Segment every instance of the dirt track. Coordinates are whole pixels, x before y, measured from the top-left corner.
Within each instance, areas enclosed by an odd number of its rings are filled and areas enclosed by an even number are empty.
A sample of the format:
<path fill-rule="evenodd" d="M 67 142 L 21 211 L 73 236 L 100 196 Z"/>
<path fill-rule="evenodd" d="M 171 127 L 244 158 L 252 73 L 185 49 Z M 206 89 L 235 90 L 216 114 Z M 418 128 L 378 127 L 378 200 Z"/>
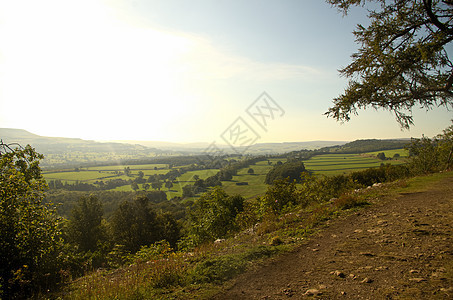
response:
<path fill-rule="evenodd" d="M 257 269 L 241 275 L 229 289 L 218 295 L 214 299 L 364 299 L 453 299 L 453 176 L 442 180 L 424 192 L 403 194 L 396 199 L 384 199 L 371 206 L 351 215 L 333 220 L 322 232 L 295 251 L 272 260 Z"/>

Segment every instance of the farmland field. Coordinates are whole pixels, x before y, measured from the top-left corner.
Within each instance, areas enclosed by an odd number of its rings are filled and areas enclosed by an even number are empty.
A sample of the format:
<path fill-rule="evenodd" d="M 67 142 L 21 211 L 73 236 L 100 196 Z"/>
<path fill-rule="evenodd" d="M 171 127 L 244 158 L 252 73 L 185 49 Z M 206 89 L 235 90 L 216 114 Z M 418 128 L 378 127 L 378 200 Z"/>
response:
<path fill-rule="evenodd" d="M 363 169 L 375 167 L 379 167 L 382 163 L 401 164 L 405 163 L 404 159 L 392 160 L 385 160 L 385 161 L 375 158 L 375 154 L 374 153 L 358 154 L 324 154 L 315 156 L 304 162 L 306 169 L 315 173 L 316 174 L 322 174 L 328 176 L 343 174 Z M 393 151 L 400 151 L 401 154 L 403 150 L 390 150 Z M 379 150 L 376 154 L 380 152 L 385 152 Z"/>
<path fill-rule="evenodd" d="M 379 153 L 383 152 L 384 153 L 386 157 L 392 157 L 396 154 L 398 154 L 402 157 L 406 157 L 409 155 L 409 151 L 404 149 L 395 149 L 393 150 L 387 150 L 371 152 L 367 153 L 368 154 L 374 156 L 375 156 Z"/>
<path fill-rule="evenodd" d="M 266 175 L 276 162 L 280 160 L 284 162 L 286 159 L 270 159 L 271 165 L 269 165 L 267 161 L 262 161 L 258 162 L 254 165 L 252 165 L 248 168 L 244 168 L 239 170 L 237 176 L 233 176 L 232 181 L 223 181 L 222 185 L 225 191 L 229 194 L 239 194 L 246 198 L 250 198 L 258 196 L 263 194 L 266 192 L 268 185 L 264 183 Z M 250 167 L 254 170 L 254 174 L 248 174 L 247 172 Z M 247 182 L 247 185 L 237 185 L 238 182 Z"/>
<path fill-rule="evenodd" d="M 397 150 L 380 151 L 361 154 L 324 154 L 315 156 L 304 162 L 306 169 L 314 173 L 329 176 L 343 174 L 372 167 L 379 167 L 382 163 L 401 164 L 405 163 L 405 157 L 408 152 L 402 149 Z M 138 172 L 143 171 L 145 180 L 149 175 L 162 174 L 166 174 L 169 170 L 167 164 L 146 164 L 142 165 L 117 165 L 83 168 L 77 171 L 73 170 L 54 171 L 42 172 L 46 180 L 60 180 L 64 183 L 74 184 L 76 182 L 93 184 L 97 181 L 106 181 L 114 179 L 132 180 L 138 177 Z M 249 198 L 264 194 L 267 189 L 267 185 L 264 182 L 266 175 L 273 166 L 279 161 L 285 162 L 286 158 L 274 158 L 258 162 L 254 165 L 239 170 L 236 176 L 230 181 L 222 181 L 222 186 L 228 194 L 241 194 L 244 198 Z M 194 176 L 204 179 L 217 173 L 219 169 L 209 169 L 207 170 L 200 170 L 188 171 L 177 178 L 170 189 L 165 188 L 164 184 L 161 189 L 166 193 L 168 199 L 178 196 L 182 196 L 182 188 L 186 185 L 195 183 Z M 376 158 L 377 153 L 384 152 L 388 158 L 398 153 L 402 158 L 383 161 Z M 131 184 L 117 187 L 113 191 L 132 191 Z M 130 171 L 130 177 L 124 174 L 124 167 L 129 167 Z M 254 170 L 254 175 L 247 172 L 250 167 Z M 143 190 L 143 185 L 139 183 L 139 188 Z"/>

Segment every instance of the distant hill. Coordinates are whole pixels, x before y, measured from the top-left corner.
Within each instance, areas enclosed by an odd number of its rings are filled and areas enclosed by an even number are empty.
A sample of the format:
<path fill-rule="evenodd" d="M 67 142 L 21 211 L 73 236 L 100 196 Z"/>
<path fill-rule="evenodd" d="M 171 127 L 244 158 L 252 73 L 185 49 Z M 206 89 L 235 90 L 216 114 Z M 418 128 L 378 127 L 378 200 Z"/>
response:
<path fill-rule="evenodd" d="M 110 142 L 106 143 L 80 139 L 76 138 L 48 137 L 37 135 L 21 129 L 4 128 L 0 128 L 0 139 L 7 144 L 18 144 L 23 147 L 29 144 L 39 153 L 44 154 L 45 158 L 40 165 L 45 168 L 68 168 L 92 165 L 117 163 L 121 160 L 128 159 L 154 157 L 162 154 L 161 150 L 140 145 L 135 145 L 124 143 L 116 143 Z"/>
<path fill-rule="evenodd" d="M 257 155 L 286 153 L 288 152 L 302 150 L 302 149 L 311 150 L 337 145 L 342 145 L 348 142 L 343 141 L 308 141 L 306 142 L 294 142 L 272 143 L 258 143 L 248 147 L 239 147 L 236 149 L 238 153 L 247 153 Z M 163 150 L 179 151 L 185 153 L 201 153 L 207 149 L 210 145 L 209 143 L 175 143 L 169 142 L 149 141 L 127 140 L 114 141 L 114 142 L 136 144 L 138 144 Z M 233 154 L 237 152 L 228 145 L 217 144 L 215 145 L 225 153 Z"/>
<path fill-rule="evenodd" d="M 385 150 L 399 149 L 403 148 L 410 143 L 410 139 L 385 139 L 381 140 L 377 139 L 364 139 L 362 140 L 358 140 L 341 145 L 321 148 L 321 151 L 337 153 L 361 153 Z"/>
<path fill-rule="evenodd" d="M 22 129 L 4 128 L 0 128 L 0 139 L 2 139 L 4 143 L 17 143 L 23 146 L 29 144 L 35 148 L 38 152 L 46 154 L 57 154 L 67 152 L 83 151 L 90 152 L 112 152 L 149 150 L 152 149 L 141 145 L 134 145 L 123 143 L 103 143 L 90 140 L 85 140 L 77 138 L 51 137 L 42 136 L 34 134 Z M 159 152 L 158 148 L 151 150 Z"/>

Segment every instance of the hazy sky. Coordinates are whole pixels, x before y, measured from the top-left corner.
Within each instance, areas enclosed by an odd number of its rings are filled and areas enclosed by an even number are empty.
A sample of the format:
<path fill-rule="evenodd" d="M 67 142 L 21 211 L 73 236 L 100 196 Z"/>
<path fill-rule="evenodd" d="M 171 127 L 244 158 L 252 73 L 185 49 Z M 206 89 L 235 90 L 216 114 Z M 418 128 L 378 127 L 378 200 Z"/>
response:
<path fill-rule="evenodd" d="M 352 140 L 362 138 L 381 138 L 433 136 L 449 125 L 453 114 L 443 109 L 428 112 L 415 110 L 415 126 L 409 131 L 401 131 L 392 114 L 386 111 L 362 111 L 348 123 L 341 124 L 322 115 L 332 104 L 332 99 L 342 93 L 347 81 L 339 76 L 337 70 L 350 62 L 350 56 L 357 48 L 352 33 L 357 23 L 366 24 L 365 11 L 356 8 L 346 18 L 321 0 L 186 0 L 138 1 L 62 0 L 0 1 L 0 127 L 22 128 L 41 135 L 76 137 L 101 140 L 126 139 L 194 142 L 221 142 L 233 127 L 255 132 L 256 142 L 270 142 L 324 140 Z M 272 99 L 257 99 L 265 91 Z M 261 107 L 261 116 L 252 113 L 257 106 Z"/>

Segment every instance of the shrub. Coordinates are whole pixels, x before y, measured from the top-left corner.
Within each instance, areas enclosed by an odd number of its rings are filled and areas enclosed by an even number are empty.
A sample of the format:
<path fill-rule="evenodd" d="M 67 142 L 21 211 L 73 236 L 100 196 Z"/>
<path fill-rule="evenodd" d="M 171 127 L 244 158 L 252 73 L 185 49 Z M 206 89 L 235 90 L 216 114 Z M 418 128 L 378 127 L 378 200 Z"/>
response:
<path fill-rule="evenodd" d="M 345 194 L 335 199 L 334 204 L 337 207 L 341 209 L 348 209 L 361 206 L 368 205 L 369 203 L 363 200 L 358 199 L 358 198 L 353 195 L 349 194 Z"/>
<path fill-rule="evenodd" d="M 203 194 L 196 202 L 189 214 L 190 226 L 190 232 L 194 239 L 196 244 L 217 239 L 226 236 L 229 232 L 233 232 L 239 229 L 235 221 L 236 217 L 243 209 L 244 198 L 238 195 L 234 196 L 230 196 L 223 191 L 220 187 L 215 187 L 208 192 Z"/>
<path fill-rule="evenodd" d="M 288 179 L 282 180 L 275 180 L 273 185 L 269 186 L 264 196 L 260 198 L 261 204 L 261 215 L 263 215 L 270 210 L 275 213 L 279 213 L 287 206 L 291 204 L 294 205 L 298 203 L 299 197 L 296 191 L 296 186 L 295 182 Z"/>
<path fill-rule="evenodd" d="M 57 216 L 56 211 L 52 206 L 44 204 L 44 192 L 48 186 L 42 176 L 39 162 L 43 157 L 30 147 L 12 149 L 1 142 L 0 147 L 0 297 L 5 299 L 16 298 L 26 298 L 35 291 L 44 290 L 58 283 L 60 279 L 58 271 L 64 268 L 63 261 L 65 255 L 63 241 L 61 237 L 62 220 Z"/>
<path fill-rule="evenodd" d="M 289 162 L 280 165 L 276 165 L 270 170 L 266 176 L 265 181 L 266 184 L 273 184 L 277 180 L 290 179 L 288 180 L 300 182 L 300 177 L 302 172 L 305 172 L 305 167 L 303 162 L 295 161 L 297 162 Z"/>

